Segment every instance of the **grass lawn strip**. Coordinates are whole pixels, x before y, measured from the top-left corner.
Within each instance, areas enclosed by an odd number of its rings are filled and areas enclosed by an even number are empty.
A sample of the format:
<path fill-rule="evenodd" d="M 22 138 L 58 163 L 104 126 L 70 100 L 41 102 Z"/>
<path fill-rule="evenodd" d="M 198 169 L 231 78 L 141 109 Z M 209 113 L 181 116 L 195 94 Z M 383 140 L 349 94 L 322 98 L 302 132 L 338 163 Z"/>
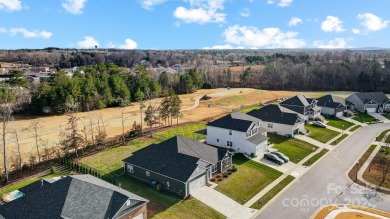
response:
<path fill-rule="evenodd" d="M 313 156 L 302 165 L 304 166 L 311 166 L 313 164 L 324 155 L 330 150 L 323 148 L 325 149 L 323 149 L 318 153 Z"/>
<path fill-rule="evenodd" d="M 362 113 L 357 113 L 359 114 L 351 119 L 353 119 L 359 122 L 364 123 L 370 123 L 375 121 L 375 118 L 370 115 Z"/>
<path fill-rule="evenodd" d="M 353 127 L 348 131 L 353 132 L 358 129 L 362 127 L 363 126 L 357 125 Z"/>
<path fill-rule="evenodd" d="M 319 211 L 318 212 L 314 217 L 313 219 L 324 219 L 327 215 L 333 211 L 338 209 L 338 207 L 334 205 L 329 205 L 331 206 L 326 206 L 324 207 Z"/>
<path fill-rule="evenodd" d="M 310 125 L 306 125 L 305 128 L 310 131 L 309 137 L 314 139 L 322 143 L 326 143 L 338 135 L 339 135 L 339 132 L 325 128 L 309 124 Z"/>
<path fill-rule="evenodd" d="M 374 150 L 377 146 L 378 145 L 371 145 L 366 151 L 363 155 L 358 161 L 360 165 L 359 164 L 359 169 L 361 168 L 362 164 L 364 164 Z M 353 167 L 348 174 L 349 178 L 354 181 L 355 179 L 356 181 L 356 176 L 357 168 L 355 167 Z"/>
<path fill-rule="evenodd" d="M 382 168 L 383 168 L 381 164 L 382 159 L 387 158 L 385 159 L 390 159 L 390 149 L 388 149 L 389 154 L 386 154 L 386 147 L 384 146 L 383 145 L 372 161 L 369 165 L 367 169 L 363 174 L 363 178 L 369 182 L 374 184 L 377 185 L 381 184 L 382 178 L 383 177 Z M 390 189 L 390 176 L 388 173 L 385 179 L 385 180 L 381 186 L 381 187 L 388 188 Z"/>
<path fill-rule="evenodd" d="M 331 141 L 331 145 L 337 145 L 346 138 L 348 137 L 348 134 L 344 134 L 338 138 L 332 142 Z"/>
<path fill-rule="evenodd" d="M 257 201 L 249 208 L 260 209 L 274 197 L 282 190 L 291 182 L 295 179 L 293 176 L 289 175 L 278 184 L 269 191 Z"/>
<path fill-rule="evenodd" d="M 241 155 L 236 155 L 233 159 L 233 164 L 237 167 L 237 171 L 221 182 L 216 188 L 216 190 L 226 195 L 241 204 L 244 204 L 268 185 L 273 181 L 282 175 L 282 173 L 274 169 L 267 166 L 251 160 L 247 159 Z"/>
<path fill-rule="evenodd" d="M 382 116 L 384 116 L 386 118 L 390 120 L 390 113 L 386 113 L 388 114 L 382 114 Z"/>
<path fill-rule="evenodd" d="M 247 113 L 254 110 L 259 109 L 262 107 L 260 106 L 254 106 L 240 110 L 240 112 L 245 113 Z"/>
<path fill-rule="evenodd" d="M 345 130 L 353 126 L 354 124 L 350 122 L 340 119 L 334 117 L 330 117 L 325 119 L 328 120 L 327 126 L 328 125 L 329 125 L 336 128 L 340 129 Z"/>
<path fill-rule="evenodd" d="M 389 217 L 390 219 L 390 213 L 382 211 L 379 210 L 366 207 L 353 205 L 347 205 L 348 208 L 360 210 L 375 214 L 386 217 Z"/>
<path fill-rule="evenodd" d="M 294 163 L 297 163 L 319 148 L 318 147 L 309 143 L 300 140 L 295 138 L 291 138 L 291 139 L 278 135 L 268 134 L 269 140 L 270 142 L 274 144 L 273 148 L 274 148 L 286 155 L 288 158 L 289 156 L 290 161 Z"/>
<path fill-rule="evenodd" d="M 376 139 L 378 141 L 382 141 L 385 135 L 389 132 L 390 132 L 390 128 L 389 130 L 386 130 L 381 133 Z"/>

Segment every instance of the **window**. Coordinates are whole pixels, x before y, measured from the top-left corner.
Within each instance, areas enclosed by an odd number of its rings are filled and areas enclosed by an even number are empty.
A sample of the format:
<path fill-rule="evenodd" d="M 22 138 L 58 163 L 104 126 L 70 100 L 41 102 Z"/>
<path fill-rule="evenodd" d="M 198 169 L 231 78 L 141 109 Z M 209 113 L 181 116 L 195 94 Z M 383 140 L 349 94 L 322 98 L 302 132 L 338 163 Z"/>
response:
<path fill-rule="evenodd" d="M 134 170 L 132 165 L 128 164 L 127 167 L 127 171 L 131 173 L 134 173 Z"/>
<path fill-rule="evenodd" d="M 217 142 L 219 142 L 219 139 L 217 139 Z"/>
<path fill-rule="evenodd" d="M 229 130 L 229 135 L 232 135 L 232 130 Z"/>
<path fill-rule="evenodd" d="M 218 168 L 217 164 L 214 164 L 212 167 L 212 173 L 218 172 L 217 171 L 217 166 Z"/>
<path fill-rule="evenodd" d="M 146 171 L 146 176 L 150 176 L 150 175 L 149 171 Z"/>
<path fill-rule="evenodd" d="M 272 123 L 268 123 L 268 128 L 273 128 L 273 124 Z"/>
<path fill-rule="evenodd" d="M 227 146 L 228 146 L 232 147 L 233 145 L 234 144 L 230 141 L 227 141 Z"/>
<path fill-rule="evenodd" d="M 170 186 L 169 182 L 166 182 L 168 189 Z"/>

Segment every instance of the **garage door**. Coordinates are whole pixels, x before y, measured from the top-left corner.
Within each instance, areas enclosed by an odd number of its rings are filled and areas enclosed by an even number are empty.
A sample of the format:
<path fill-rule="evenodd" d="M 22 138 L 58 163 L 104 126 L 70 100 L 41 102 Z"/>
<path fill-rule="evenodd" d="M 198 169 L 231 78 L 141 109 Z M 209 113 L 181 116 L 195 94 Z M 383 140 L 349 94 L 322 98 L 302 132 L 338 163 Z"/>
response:
<path fill-rule="evenodd" d="M 189 192 L 191 195 L 191 192 L 206 185 L 206 175 L 203 175 L 203 176 L 189 183 Z"/>
<path fill-rule="evenodd" d="M 375 113 L 376 112 L 376 108 L 366 108 L 366 111 L 369 113 Z"/>
<path fill-rule="evenodd" d="M 143 213 L 137 216 L 133 217 L 133 219 L 143 219 L 144 217 Z"/>
<path fill-rule="evenodd" d="M 336 115 L 336 117 L 340 117 L 343 116 L 343 112 L 337 112 Z"/>

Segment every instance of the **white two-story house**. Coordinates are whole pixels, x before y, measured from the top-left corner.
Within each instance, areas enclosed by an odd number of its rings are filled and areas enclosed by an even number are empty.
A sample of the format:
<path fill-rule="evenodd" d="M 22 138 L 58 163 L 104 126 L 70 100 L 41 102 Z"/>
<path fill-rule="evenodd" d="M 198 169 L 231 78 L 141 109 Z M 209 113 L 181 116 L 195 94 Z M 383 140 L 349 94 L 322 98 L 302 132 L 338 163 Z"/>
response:
<path fill-rule="evenodd" d="M 284 101 L 280 103 L 280 105 L 299 114 L 303 116 L 306 122 L 310 119 L 314 120 L 317 119 L 323 119 L 321 115 L 321 108 L 317 106 L 317 100 L 312 98 L 307 98 L 303 95 L 298 95 Z"/>
<path fill-rule="evenodd" d="M 287 137 L 294 137 L 294 135 L 301 133 L 307 133 L 304 127 L 305 121 L 302 115 L 295 112 L 289 109 L 283 107 L 279 105 L 270 104 L 260 109 L 254 110 L 248 113 L 248 115 L 252 116 L 261 120 L 260 126 L 268 130 L 268 132 L 280 135 Z"/>
<path fill-rule="evenodd" d="M 265 152 L 267 148 L 268 143 L 267 130 L 261 127 L 261 121 L 256 118 L 240 112 L 236 112 L 225 116 L 207 124 L 207 144 L 234 150 L 235 152 L 242 153 L 250 155 L 258 155 Z"/>

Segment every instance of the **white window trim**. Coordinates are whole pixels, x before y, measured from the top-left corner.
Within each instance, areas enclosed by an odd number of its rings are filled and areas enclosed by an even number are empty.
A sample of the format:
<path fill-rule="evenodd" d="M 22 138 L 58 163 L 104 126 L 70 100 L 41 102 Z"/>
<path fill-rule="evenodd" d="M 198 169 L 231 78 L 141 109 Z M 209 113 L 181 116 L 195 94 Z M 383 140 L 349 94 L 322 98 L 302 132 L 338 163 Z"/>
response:
<path fill-rule="evenodd" d="M 128 172 L 133 173 L 134 173 L 134 169 L 133 165 L 127 164 L 127 168 Z"/>

